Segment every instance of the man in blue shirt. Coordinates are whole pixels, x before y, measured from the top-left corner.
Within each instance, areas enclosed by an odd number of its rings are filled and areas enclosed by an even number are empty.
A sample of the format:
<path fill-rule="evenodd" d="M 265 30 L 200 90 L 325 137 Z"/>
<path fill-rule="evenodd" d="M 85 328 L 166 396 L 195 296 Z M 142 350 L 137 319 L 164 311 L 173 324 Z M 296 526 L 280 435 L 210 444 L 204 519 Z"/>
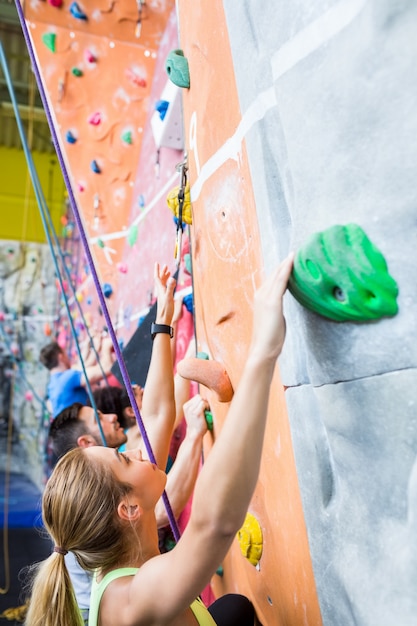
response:
<path fill-rule="evenodd" d="M 43 347 L 40 353 L 40 362 L 49 370 L 51 374 L 47 389 L 49 400 L 51 404 L 51 411 L 54 418 L 64 409 L 75 402 L 86 404 L 88 400 L 88 395 L 86 389 L 87 383 L 83 371 L 71 367 L 69 357 L 62 349 L 57 342 L 52 342 Z M 96 362 L 92 365 L 86 365 L 85 369 L 88 380 L 90 384 L 97 382 L 103 378 L 103 373 L 107 376 L 110 372 L 113 362 L 112 354 L 113 350 L 111 339 L 109 336 L 102 339 L 100 351 L 100 365 Z"/>

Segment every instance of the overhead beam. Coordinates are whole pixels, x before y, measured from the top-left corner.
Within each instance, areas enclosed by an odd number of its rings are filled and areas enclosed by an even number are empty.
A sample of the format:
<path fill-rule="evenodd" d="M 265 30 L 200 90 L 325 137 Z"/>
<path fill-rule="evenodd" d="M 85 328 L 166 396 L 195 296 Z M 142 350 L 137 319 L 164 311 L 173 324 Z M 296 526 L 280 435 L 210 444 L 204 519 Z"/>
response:
<path fill-rule="evenodd" d="M 43 122 L 47 124 L 45 113 L 43 108 L 39 107 L 31 107 L 27 105 L 18 105 L 19 113 L 22 120 L 26 120 L 31 119 L 37 122 Z M 15 117 L 15 112 L 12 103 L 8 102 L 0 102 L 0 115 L 7 117 Z"/>

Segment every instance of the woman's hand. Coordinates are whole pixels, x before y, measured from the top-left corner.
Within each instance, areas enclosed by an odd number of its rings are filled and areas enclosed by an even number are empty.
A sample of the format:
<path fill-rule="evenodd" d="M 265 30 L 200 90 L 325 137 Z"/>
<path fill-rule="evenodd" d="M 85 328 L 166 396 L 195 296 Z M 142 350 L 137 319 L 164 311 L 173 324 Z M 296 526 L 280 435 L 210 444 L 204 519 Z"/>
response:
<path fill-rule="evenodd" d="M 290 253 L 278 267 L 263 283 L 256 293 L 255 298 L 253 327 L 252 342 L 250 351 L 250 355 L 256 358 L 276 360 L 282 349 L 285 337 L 286 328 L 285 319 L 283 313 L 283 296 L 286 290 L 290 274 L 292 270 L 294 258 L 294 253 Z"/>
<path fill-rule="evenodd" d="M 160 267 L 159 263 L 155 263 L 154 275 L 157 299 L 157 304 L 156 323 L 159 324 L 171 325 L 174 311 L 174 300 L 173 296 L 176 283 L 175 279 L 171 275 L 166 265 Z"/>

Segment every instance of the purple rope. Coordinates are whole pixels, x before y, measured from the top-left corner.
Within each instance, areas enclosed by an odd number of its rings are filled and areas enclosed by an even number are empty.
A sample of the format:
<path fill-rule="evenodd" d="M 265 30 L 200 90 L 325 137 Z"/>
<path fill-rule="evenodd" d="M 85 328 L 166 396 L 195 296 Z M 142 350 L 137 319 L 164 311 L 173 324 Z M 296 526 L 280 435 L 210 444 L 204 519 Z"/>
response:
<path fill-rule="evenodd" d="M 123 357 L 111 320 L 89 247 L 82 221 L 80 216 L 63 157 L 49 107 L 27 27 L 20 0 L 16 0 L 16 7 L 37 83 L 50 130 L 54 146 L 63 175 L 74 217 L 78 227 L 86 256 L 94 281 L 100 303 L 112 341 L 128 396 L 135 414 L 136 420 L 145 444 L 149 459 L 156 464 L 156 460 L 141 416 L 138 408 L 130 380 Z M 178 541 L 181 536 L 167 495 L 164 491 L 162 496 L 175 540 Z"/>

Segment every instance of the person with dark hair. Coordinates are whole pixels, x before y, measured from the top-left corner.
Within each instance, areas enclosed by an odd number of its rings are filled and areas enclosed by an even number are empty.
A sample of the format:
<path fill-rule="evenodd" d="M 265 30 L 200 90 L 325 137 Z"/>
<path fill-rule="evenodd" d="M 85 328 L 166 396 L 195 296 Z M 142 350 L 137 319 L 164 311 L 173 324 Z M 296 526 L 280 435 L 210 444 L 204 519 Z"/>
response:
<path fill-rule="evenodd" d="M 40 361 L 50 372 L 50 377 L 47 388 L 48 396 L 51 407 L 52 416 L 56 417 L 63 409 L 75 402 L 86 404 L 88 400 L 88 395 L 86 390 L 88 378 L 89 383 L 93 384 L 103 379 L 103 373 L 106 377 L 110 372 L 113 362 L 113 348 L 110 336 L 106 336 L 101 341 L 98 352 L 100 359 L 100 364 L 96 362 L 85 367 L 85 373 L 80 369 L 71 367 L 71 363 L 68 355 L 55 340 L 43 347 L 40 353 Z"/>
<path fill-rule="evenodd" d="M 98 415 L 100 420 L 101 430 L 95 417 L 94 410 L 90 407 L 78 402 L 71 405 L 60 412 L 51 423 L 49 427 L 49 441 L 53 452 L 58 459 L 67 452 L 75 447 L 87 447 L 91 445 L 104 445 L 101 432 L 104 436 L 106 441 L 106 445 L 112 448 L 118 448 L 126 442 L 127 438 L 118 421 L 118 417 L 115 413 L 107 414 L 98 411 Z"/>
<path fill-rule="evenodd" d="M 137 447 L 141 441 L 141 435 L 136 420 L 135 414 L 131 404 L 130 399 L 125 389 L 114 386 L 106 386 L 94 390 L 93 397 L 97 408 L 103 413 L 114 413 L 127 438 L 126 443 L 121 446 L 121 452 L 125 449 Z M 144 389 L 138 385 L 133 384 L 132 388 L 139 411 L 142 411 L 142 402 Z"/>
<path fill-rule="evenodd" d="M 137 626 L 153 624 L 161 626 L 253 626 L 255 616 L 252 604 L 244 597 L 233 594 L 223 596 L 207 609 L 197 597 L 224 558 L 243 523 L 257 482 L 263 447 L 270 388 L 277 360 L 285 339 L 285 320 L 283 314 L 283 298 L 293 263 L 293 255 L 289 255 L 262 285 L 255 296 L 252 338 L 241 376 L 221 431 L 207 457 L 196 482 L 191 513 L 187 527 L 174 548 L 165 554 L 159 552 L 154 508 L 165 487 L 167 479 L 164 470 L 167 454 L 156 465 L 144 459 L 139 451 L 118 452 L 102 446 L 73 449 L 59 461 L 47 483 L 43 496 L 42 513 L 44 524 L 54 543 L 54 552 L 37 568 L 25 626 L 78 626 L 82 623 L 63 557 L 70 551 L 85 570 L 95 573 L 90 607 L 89 626 Z M 229 608 L 239 606 L 239 618 L 231 617 Z M 199 401 L 202 410 L 209 408 L 207 402 L 201 397 Z"/>

